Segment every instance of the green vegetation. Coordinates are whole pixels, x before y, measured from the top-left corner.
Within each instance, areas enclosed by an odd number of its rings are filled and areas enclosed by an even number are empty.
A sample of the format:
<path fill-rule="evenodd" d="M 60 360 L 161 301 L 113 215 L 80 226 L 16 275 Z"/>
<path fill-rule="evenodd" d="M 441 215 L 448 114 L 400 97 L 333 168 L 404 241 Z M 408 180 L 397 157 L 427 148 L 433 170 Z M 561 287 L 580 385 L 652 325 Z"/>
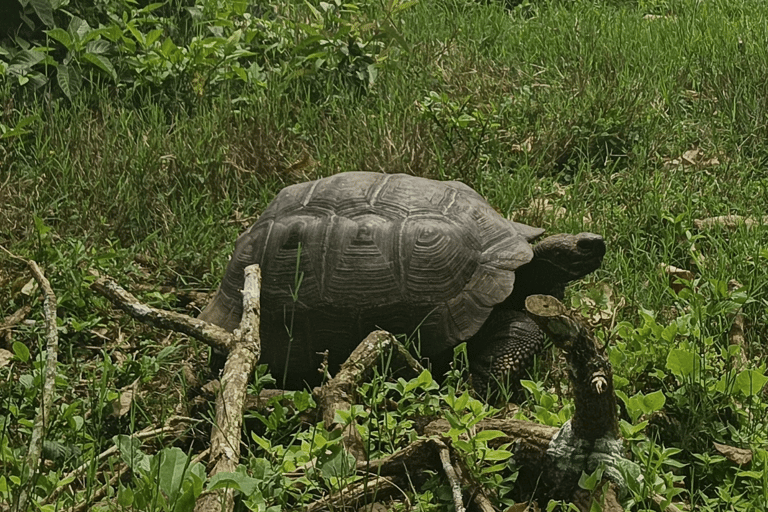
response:
<path fill-rule="evenodd" d="M 0 319 L 29 305 L 28 321 L 0 331 L 0 344 L 14 354 L 0 369 L 0 501 L 15 507 L 23 490 L 46 511 L 84 504 L 99 510 L 186 510 L 203 489 L 227 485 L 237 488 L 246 507 L 255 510 L 292 510 L 356 479 L 337 436 L 301 415 L 312 406 L 311 395 L 297 391 L 291 409 L 277 401 L 248 419 L 249 443 L 239 473 L 209 481 L 194 456 L 211 417 L 208 401 L 195 396 L 207 370 L 205 348 L 178 336 L 167 337 L 119 315 L 89 289 L 93 270 L 113 276 L 151 305 L 196 313 L 185 292 L 215 288 L 236 238 L 285 184 L 348 170 L 402 172 L 467 182 L 504 213 L 552 232 L 588 230 L 605 235 L 609 248 L 603 269 L 571 288 L 569 303 L 593 322 L 597 336 L 609 343 L 627 451 L 643 472 L 624 502 L 628 510 L 650 510 L 653 493 L 689 504 L 692 510 L 765 510 L 768 506 L 768 403 L 764 341 L 768 335 L 768 230 L 761 220 L 768 197 L 768 3 L 755 0 L 550 0 L 513 2 L 454 0 L 309 1 L 179 0 L 150 4 L 143 0 L 1 0 L 0 55 L 0 246 L 39 262 L 58 296 L 60 349 L 55 415 L 46 435 L 49 461 L 29 479 L 24 457 L 42 387 L 44 332 L 41 301 L 24 266 L 0 251 Z M 459 376 L 442 388 L 424 374 L 413 381 L 377 379 L 362 389 L 363 403 L 352 411 L 372 458 L 400 449 L 417 436 L 412 428 L 421 416 L 440 415 L 450 419 L 454 444 L 470 458 L 476 478 L 495 489 L 497 506 L 511 505 L 515 474 L 505 449 L 490 449 L 491 434 L 466 442 L 458 438 L 483 417 L 501 413 L 469 397 Z M 560 426 L 572 413 L 562 370 L 550 356 L 525 384 L 528 399 L 516 416 Z M 400 510 L 443 510 L 452 507 L 449 486 L 435 474 Z M 174 414 L 206 419 L 187 432 L 149 439 L 140 446 L 132 434 L 163 425 Z M 728 214 L 756 217 L 757 225 L 697 229 L 694 220 Z M 662 263 L 693 271 L 694 279 L 679 292 L 672 291 Z M 714 447 L 716 443 L 752 450 L 752 461 L 739 466 Z M 732 346 L 729 331 L 737 312 L 746 320 L 744 347 Z M 131 470 L 103 497 L 94 494 L 123 464 Z M 316 457 L 317 463 L 300 478 L 285 476 Z M 64 477 L 85 462 L 89 469 L 74 482 Z M 126 389 L 137 389 L 123 411 L 119 405 Z M 96 456 L 114 445 L 121 450 L 100 462 Z M 270 380 L 261 371 L 256 387 Z"/>

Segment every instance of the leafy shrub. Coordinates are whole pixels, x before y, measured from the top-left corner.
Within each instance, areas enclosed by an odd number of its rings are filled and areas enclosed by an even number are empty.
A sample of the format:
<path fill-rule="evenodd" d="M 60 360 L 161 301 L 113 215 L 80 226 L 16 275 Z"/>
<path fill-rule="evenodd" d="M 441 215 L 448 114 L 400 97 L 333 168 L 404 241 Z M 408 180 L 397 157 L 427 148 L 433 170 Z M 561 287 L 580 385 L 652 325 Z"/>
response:
<path fill-rule="evenodd" d="M 114 85 L 125 91 L 159 93 L 188 102 L 225 87 L 263 88 L 272 80 L 288 81 L 303 75 L 337 75 L 343 83 L 366 90 L 373 85 L 390 43 L 404 44 L 395 25 L 397 16 L 414 1 L 392 1 L 380 17 L 366 6 L 340 1 L 299 4 L 261 10 L 242 0 L 222 0 L 198 3 L 173 11 L 160 2 L 140 7 L 126 0 L 103 4 L 87 11 L 87 19 L 64 11 L 64 3 L 54 3 L 50 0 L 35 0 L 18 9 L 24 22 L 15 31 L 17 36 L 0 46 L 0 73 L 10 78 L 17 88 L 37 89 L 46 85 L 55 76 L 58 88 L 70 101 L 79 95 L 84 83 Z"/>

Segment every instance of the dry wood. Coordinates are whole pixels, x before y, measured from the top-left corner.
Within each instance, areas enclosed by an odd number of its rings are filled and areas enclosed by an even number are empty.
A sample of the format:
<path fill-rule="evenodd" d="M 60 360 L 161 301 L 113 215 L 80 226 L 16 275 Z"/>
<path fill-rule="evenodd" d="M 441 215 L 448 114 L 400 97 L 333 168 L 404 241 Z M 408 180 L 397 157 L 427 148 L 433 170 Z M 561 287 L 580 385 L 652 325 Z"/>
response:
<path fill-rule="evenodd" d="M 512 442 L 526 445 L 535 450 L 546 451 L 554 435 L 558 432 L 558 428 L 534 423 L 527 421 L 511 419 L 486 419 L 480 421 L 475 427 L 477 431 L 490 430 L 502 431 L 505 435 L 489 441 L 488 445 L 495 448 Z M 443 435 L 451 429 L 450 423 L 444 419 L 438 419 L 427 424 L 424 430 L 424 435 L 435 436 Z"/>
<path fill-rule="evenodd" d="M 335 412 L 349 410 L 356 399 L 356 390 L 372 373 L 388 354 L 392 354 L 392 364 L 400 369 L 404 368 L 414 375 L 420 374 L 423 368 L 391 334 L 385 331 L 374 331 L 363 340 L 342 365 L 335 377 L 330 380 L 320 388 L 317 400 L 323 415 L 324 424 L 328 430 L 342 428 L 343 445 L 358 461 L 365 460 L 366 456 L 363 441 L 353 422 L 343 426 L 335 422 Z"/>
<path fill-rule="evenodd" d="M 768 224 L 768 216 L 758 217 L 746 217 L 738 215 L 726 215 L 724 216 L 719 216 L 702 219 L 697 219 L 693 221 L 694 227 L 699 230 L 705 230 L 717 227 L 722 227 L 730 230 L 734 230 L 741 226 L 750 227 Z"/>
<path fill-rule="evenodd" d="M 121 287 L 112 279 L 105 277 L 99 277 L 90 287 L 107 298 L 114 304 L 134 318 L 142 322 L 160 328 L 169 329 L 189 335 L 205 343 L 221 353 L 228 354 L 234 345 L 233 334 L 213 324 L 178 313 L 166 311 L 150 307 L 143 304 L 131 294 Z"/>
<path fill-rule="evenodd" d="M 305 511 L 310 512 L 317 512 L 335 510 L 357 510 L 367 503 L 386 500 L 405 495 L 406 490 L 423 484 L 431 472 L 442 471 L 450 481 L 457 510 L 463 510 L 462 488 L 475 491 L 481 488 L 478 483 L 472 480 L 451 461 L 459 458 L 451 447 L 439 439 L 432 438 L 418 440 L 392 455 L 377 460 L 357 462 L 357 471 L 369 474 L 368 478 L 353 484 L 337 493 L 325 497 L 311 504 Z M 475 509 L 484 512 L 493 512 L 494 508 L 482 492 L 464 492 L 473 503 Z"/>
<path fill-rule="evenodd" d="M 456 512 L 465 512 L 465 508 L 463 504 L 462 489 L 457 472 L 452 463 L 448 447 L 442 441 L 436 440 L 432 440 L 437 446 L 438 454 L 442 467 L 443 471 L 447 478 L 451 487 L 452 495 Z"/>
<path fill-rule="evenodd" d="M 602 347 L 582 323 L 570 315 L 565 307 L 553 297 L 541 295 L 534 295 L 526 298 L 526 308 L 534 322 L 552 339 L 554 344 L 564 352 L 568 365 L 569 378 L 573 386 L 575 407 L 572 423 L 575 436 L 590 442 L 607 437 L 618 439 L 619 433 L 615 394 L 613 388 L 612 369 Z"/>
<path fill-rule="evenodd" d="M 216 408 L 216 422 L 212 428 L 209 478 L 221 472 L 234 472 L 239 462 L 242 421 L 248 383 L 261 353 L 261 345 L 259 333 L 260 321 L 260 302 L 261 272 L 258 265 L 252 265 L 245 268 L 245 283 L 243 291 L 243 314 L 239 331 L 235 333 L 240 339 L 229 353 L 224 368 Z M 198 499 L 195 506 L 195 512 L 230 511 L 234 509 L 234 489 L 220 489 L 209 493 L 203 493 Z"/>
<path fill-rule="evenodd" d="M 29 314 L 32 310 L 31 304 L 26 304 L 10 315 L 0 324 L 0 332 L 12 330 L 11 329 L 15 326 L 24 321 Z"/>
<path fill-rule="evenodd" d="M 209 292 L 205 292 L 192 290 L 184 290 L 169 286 L 149 284 L 136 284 L 130 288 L 135 292 L 158 292 L 164 294 L 169 294 L 188 302 L 203 302 L 209 299 L 211 295 Z"/>
<path fill-rule="evenodd" d="M 26 263 L 43 292 L 43 310 L 45 322 L 46 356 L 43 384 L 39 410 L 35 418 L 30 439 L 30 445 L 26 459 L 28 482 L 19 495 L 19 510 L 26 510 L 29 497 L 29 492 L 41 461 L 43 443 L 50 418 L 51 407 L 56 399 L 55 382 L 58 354 L 57 300 L 49 282 L 36 262 L 32 260 L 27 260 L 15 255 L 3 248 L 6 253 L 16 259 Z"/>
<path fill-rule="evenodd" d="M 87 501 L 83 501 L 68 509 L 67 512 L 83 512 L 89 509 L 94 504 L 106 496 L 110 489 L 113 489 L 119 478 L 120 479 L 128 468 L 125 463 L 119 463 L 114 471 L 112 475 L 105 484 L 104 484 L 91 495 Z"/>

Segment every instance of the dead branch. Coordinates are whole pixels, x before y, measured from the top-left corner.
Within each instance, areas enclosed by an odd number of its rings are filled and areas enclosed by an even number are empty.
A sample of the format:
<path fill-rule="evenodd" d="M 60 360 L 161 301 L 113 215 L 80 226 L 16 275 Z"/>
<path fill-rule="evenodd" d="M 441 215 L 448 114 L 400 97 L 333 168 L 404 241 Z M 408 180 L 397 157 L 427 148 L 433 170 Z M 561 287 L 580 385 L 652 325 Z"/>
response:
<path fill-rule="evenodd" d="M 462 503 L 464 499 L 463 494 L 472 501 L 476 509 L 482 512 L 490 512 L 494 509 L 488 500 L 481 492 L 467 493 L 461 489 L 475 490 L 480 488 L 479 484 L 471 479 L 451 461 L 460 459 L 451 446 L 438 439 L 433 438 L 418 440 L 392 455 L 377 460 L 357 462 L 357 471 L 369 474 L 368 478 L 350 485 L 339 492 L 325 497 L 308 506 L 305 512 L 317 512 L 335 510 L 357 510 L 367 503 L 386 500 L 405 495 L 405 490 L 424 483 L 431 472 L 442 471 L 449 480 L 452 489 L 456 510 L 464 510 Z"/>
<path fill-rule="evenodd" d="M 150 307 L 143 304 L 131 294 L 121 287 L 112 279 L 105 277 L 99 277 L 90 287 L 107 298 L 114 304 L 134 318 L 144 323 L 160 328 L 169 329 L 186 334 L 199 340 L 221 353 L 227 354 L 232 350 L 234 343 L 232 334 L 218 326 L 179 313 L 166 311 Z"/>
<path fill-rule="evenodd" d="M 10 315 L 0 324 L 0 333 L 5 331 L 9 331 L 15 326 L 24 321 L 29 314 L 32 310 L 32 304 L 26 304 Z"/>
<path fill-rule="evenodd" d="M 768 224 L 768 216 L 758 217 L 746 217 L 738 215 L 726 215 L 724 216 L 719 216 L 702 219 L 697 219 L 693 221 L 694 227 L 699 230 L 708 230 L 716 227 L 720 227 L 731 230 L 734 230 L 741 226 L 748 228 L 755 226 L 764 225 Z"/>
<path fill-rule="evenodd" d="M 575 410 L 572 423 L 575 436 L 590 443 L 602 438 L 618 439 L 619 435 L 616 401 L 613 388 L 612 368 L 600 345 L 584 325 L 574 317 L 570 316 L 566 308 L 556 299 L 549 296 L 536 295 L 526 298 L 526 308 L 534 322 L 552 339 L 554 344 L 564 352 L 568 365 L 568 371 L 574 392 Z"/>
<path fill-rule="evenodd" d="M 49 282 L 36 262 L 32 260 L 25 260 L 3 248 L 4 251 L 12 257 L 21 261 L 25 261 L 43 292 L 43 309 L 46 331 L 46 358 L 44 372 L 43 387 L 39 410 L 35 418 L 31 435 L 30 444 L 26 460 L 28 481 L 19 498 L 19 510 L 26 510 L 29 497 L 29 491 L 32 481 L 41 462 L 43 443 L 50 418 L 51 407 L 56 398 L 55 387 L 55 381 L 58 357 L 57 301 L 56 297 Z"/>
<path fill-rule="evenodd" d="M 109 480 L 94 492 L 87 501 L 83 501 L 69 509 L 68 512 L 82 512 L 89 509 L 88 507 L 97 502 L 106 496 L 110 489 L 112 489 L 117 482 L 123 475 L 128 468 L 125 463 L 120 463 Z"/>
<path fill-rule="evenodd" d="M 252 265 L 245 268 L 245 283 L 243 293 L 244 310 L 239 331 L 234 334 L 240 338 L 228 355 L 222 375 L 220 392 L 217 398 L 216 413 L 216 422 L 213 427 L 211 436 L 210 477 L 223 472 L 234 472 L 239 462 L 242 420 L 248 382 L 261 353 L 261 345 L 259 333 L 260 323 L 260 302 L 261 272 L 258 265 Z M 234 509 L 234 489 L 220 489 L 209 493 L 203 493 L 198 499 L 195 506 L 195 512 L 230 511 Z"/>
<path fill-rule="evenodd" d="M 453 466 L 448 447 L 441 441 L 436 439 L 432 441 L 437 445 L 438 454 L 442 467 L 443 471 L 447 478 L 450 484 L 453 499 L 456 512 L 465 512 L 465 508 L 463 504 L 461 484 L 456 470 Z"/>
<path fill-rule="evenodd" d="M 172 295 L 179 299 L 188 302 L 203 302 L 210 298 L 211 293 L 192 290 L 186 290 L 178 289 L 172 286 L 157 285 L 151 284 L 137 284 L 130 287 L 135 292 L 159 292 L 159 293 Z"/>
<path fill-rule="evenodd" d="M 375 369 L 388 353 L 393 354 L 392 363 L 399 368 L 405 368 L 414 375 L 420 374 L 424 369 L 397 340 L 393 335 L 385 331 L 374 331 L 361 342 L 342 365 L 337 375 L 321 387 L 318 393 L 317 401 L 323 414 L 323 420 L 327 429 L 343 428 L 343 446 L 359 461 L 366 459 L 363 442 L 353 422 L 345 426 L 337 425 L 335 421 L 336 410 L 348 411 L 356 399 L 356 391 L 360 384 L 370 377 Z"/>

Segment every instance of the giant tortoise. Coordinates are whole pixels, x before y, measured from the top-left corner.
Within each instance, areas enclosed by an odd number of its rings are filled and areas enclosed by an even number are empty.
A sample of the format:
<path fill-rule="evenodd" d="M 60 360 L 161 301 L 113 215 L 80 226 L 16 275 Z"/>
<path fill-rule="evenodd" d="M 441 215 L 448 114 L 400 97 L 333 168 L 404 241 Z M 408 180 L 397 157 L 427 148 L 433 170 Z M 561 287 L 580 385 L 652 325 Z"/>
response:
<path fill-rule="evenodd" d="M 507 220 L 496 212 L 479 194 L 461 182 L 437 181 L 401 174 L 349 172 L 284 188 L 258 219 L 236 242 L 236 248 L 215 296 L 199 317 L 233 332 L 242 315 L 241 291 L 246 266 L 256 263 L 262 267 L 261 316 L 262 360 L 291 387 L 318 383 L 319 371 L 326 349 L 331 372 L 336 369 L 367 334 L 378 328 L 417 339 L 421 357 L 431 360 L 438 376 L 447 369 L 456 346 L 465 341 L 473 384 L 480 391 L 499 378 L 519 379 L 545 342 L 541 332 L 523 311 L 525 297 L 538 292 L 562 298 L 566 284 L 599 268 L 606 249 L 603 237 L 590 233 L 554 235 L 530 246 L 545 230 Z"/>

